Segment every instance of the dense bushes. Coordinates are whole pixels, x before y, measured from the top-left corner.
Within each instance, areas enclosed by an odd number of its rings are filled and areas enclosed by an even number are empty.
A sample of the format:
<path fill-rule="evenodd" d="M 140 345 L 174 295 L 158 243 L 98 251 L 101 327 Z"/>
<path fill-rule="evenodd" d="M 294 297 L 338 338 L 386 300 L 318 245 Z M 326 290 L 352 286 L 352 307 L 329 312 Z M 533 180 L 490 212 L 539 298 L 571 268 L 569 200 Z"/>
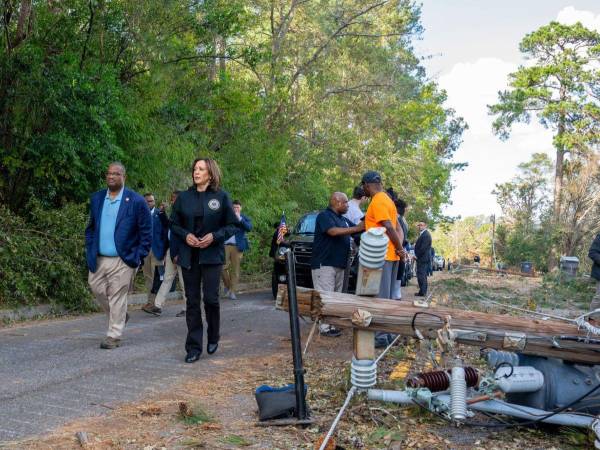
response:
<path fill-rule="evenodd" d="M 11 213 L 0 205 L 0 309 L 20 305 L 31 305 L 43 302 L 63 305 L 69 310 L 88 310 L 92 308 L 91 296 L 87 288 L 84 252 L 84 237 L 83 232 L 86 222 L 86 210 L 84 206 L 69 204 L 60 209 L 46 210 L 35 204 L 29 209 L 27 220 Z"/>

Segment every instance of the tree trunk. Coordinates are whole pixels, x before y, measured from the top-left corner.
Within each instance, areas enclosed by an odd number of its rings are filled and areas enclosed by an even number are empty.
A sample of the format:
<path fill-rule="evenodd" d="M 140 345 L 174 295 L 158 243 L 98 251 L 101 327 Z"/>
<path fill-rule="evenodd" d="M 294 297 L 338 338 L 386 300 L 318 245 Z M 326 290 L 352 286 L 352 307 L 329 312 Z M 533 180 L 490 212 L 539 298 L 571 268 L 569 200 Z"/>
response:
<path fill-rule="evenodd" d="M 558 141 L 556 144 L 556 158 L 554 184 L 553 213 L 553 228 L 554 233 L 561 233 L 561 219 L 562 197 L 564 170 L 564 162 L 565 148 L 561 141 L 565 130 L 565 119 L 564 114 L 560 116 L 558 126 L 558 133 L 556 137 Z M 550 252 L 548 260 L 548 269 L 552 270 L 558 266 L 558 249 L 556 243 L 556 239 L 553 239 L 553 242 L 550 247 Z"/>

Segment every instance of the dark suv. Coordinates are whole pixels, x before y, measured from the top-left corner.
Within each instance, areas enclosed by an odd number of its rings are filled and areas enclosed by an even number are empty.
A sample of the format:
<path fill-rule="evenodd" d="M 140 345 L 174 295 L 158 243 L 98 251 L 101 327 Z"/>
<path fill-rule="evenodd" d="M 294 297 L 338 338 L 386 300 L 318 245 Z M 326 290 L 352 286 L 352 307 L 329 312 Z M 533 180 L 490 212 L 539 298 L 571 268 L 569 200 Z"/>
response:
<path fill-rule="evenodd" d="M 287 283 L 287 272 L 283 250 L 286 248 L 291 248 L 294 258 L 296 274 L 296 282 L 298 286 L 313 288 L 310 263 L 311 259 L 317 215 L 320 211 L 313 211 L 302 216 L 290 234 L 286 235 L 285 239 L 275 251 L 274 262 L 274 266 L 272 274 L 272 289 L 273 297 L 276 297 L 279 284 L 283 284 Z M 349 255 L 348 268 L 346 276 L 348 278 L 346 292 L 354 292 L 356 285 L 356 270 L 354 262 L 356 253 L 353 241 Z"/>

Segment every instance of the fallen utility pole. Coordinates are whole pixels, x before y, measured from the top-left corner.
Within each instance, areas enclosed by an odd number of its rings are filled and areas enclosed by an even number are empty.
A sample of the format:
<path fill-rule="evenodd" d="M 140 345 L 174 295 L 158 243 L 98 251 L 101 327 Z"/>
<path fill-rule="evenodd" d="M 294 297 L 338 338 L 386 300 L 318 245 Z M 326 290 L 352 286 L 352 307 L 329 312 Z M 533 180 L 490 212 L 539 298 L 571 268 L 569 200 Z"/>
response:
<path fill-rule="evenodd" d="M 501 275 L 514 275 L 518 277 L 533 278 L 539 277 L 534 272 L 530 273 L 524 272 L 515 272 L 514 270 L 500 269 L 490 269 L 489 267 L 473 266 L 463 266 L 461 265 L 456 267 L 456 269 L 451 269 L 456 271 L 463 270 L 481 270 L 485 272 L 490 272 L 497 273 Z"/>
<path fill-rule="evenodd" d="M 467 270 L 471 270 L 489 272 L 505 275 L 510 275 L 523 277 L 530 278 L 535 278 L 538 276 L 534 273 L 518 272 L 504 269 L 500 269 L 488 268 L 472 265 L 459 265 L 452 269 L 454 271 Z"/>
<path fill-rule="evenodd" d="M 469 311 L 436 306 L 420 307 L 408 302 L 355 296 L 355 295 L 298 288 L 297 292 L 298 314 L 315 319 L 319 318 L 328 323 L 341 327 L 351 327 L 357 330 L 382 331 L 409 336 L 418 337 L 417 330 L 424 337 L 432 339 L 439 338 L 441 333 L 454 342 L 467 345 L 507 350 L 525 354 L 552 357 L 583 364 L 600 364 L 600 339 L 589 338 L 588 334 L 578 329 L 576 325 L 560 321 Z M 288 310 L 287 289 L 281 287 L 277 299 L 277 308 Z M 370 315 L 368 323 L 359 324 L 353 319 L 360 310 Z"/>

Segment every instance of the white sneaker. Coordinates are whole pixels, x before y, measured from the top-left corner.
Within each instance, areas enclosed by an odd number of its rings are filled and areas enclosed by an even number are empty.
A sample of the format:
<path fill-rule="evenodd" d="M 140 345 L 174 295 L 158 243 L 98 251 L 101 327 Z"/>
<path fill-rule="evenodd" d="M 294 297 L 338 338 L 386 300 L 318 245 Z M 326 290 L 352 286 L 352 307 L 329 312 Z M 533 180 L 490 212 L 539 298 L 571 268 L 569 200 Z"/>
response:
<path fill-rule="evenodd" d="M 237 300 L 237 298 L 234 292 L 229 292 L 229 298 L 232 300 Z"/>

